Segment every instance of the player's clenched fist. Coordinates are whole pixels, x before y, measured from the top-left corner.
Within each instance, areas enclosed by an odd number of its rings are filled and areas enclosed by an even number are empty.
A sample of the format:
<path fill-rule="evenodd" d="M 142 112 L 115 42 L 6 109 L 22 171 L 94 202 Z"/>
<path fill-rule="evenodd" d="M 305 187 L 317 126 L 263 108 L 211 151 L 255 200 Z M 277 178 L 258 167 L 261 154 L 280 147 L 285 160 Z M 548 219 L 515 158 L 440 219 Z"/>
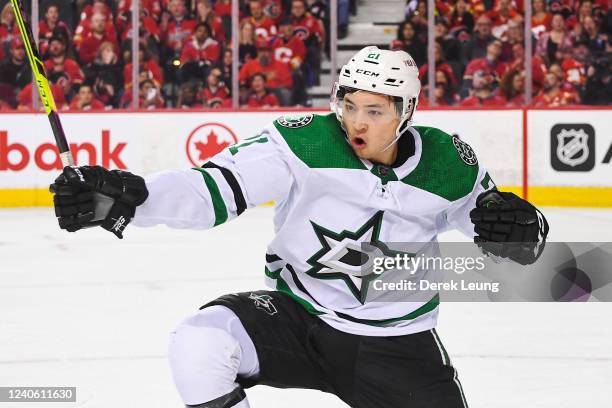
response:
<path fill-rule="evenodd" d="M 477 235 L 474 240 L 484 251 L 499 256 L 510 259 L 524 265 L 534 263 L 542 252 L 544 247 L 549 228 L 546 220 L 542 213 L 531 204 L 512 193 L 494 190 L 482 193 L 478 196 L 475 209 L 470 212 L 470 218 L 475 227 L 474 230 Z"/>
<path fill-rule="evenodd" d="M 50 186 L 50 190 L 54 195 L 54 201 L 55 213 L 58 218 L 60 228 L 73 232 L 80 229 L 99 225 L 103 228 L 112 232 L 121 239 L 123 231 L 134 216 L 136 207 L 142 204 L 149 195 L 143 178 L 128 172 L 117 170 L 110 171 L 100 166 L 67 166 Z"/>

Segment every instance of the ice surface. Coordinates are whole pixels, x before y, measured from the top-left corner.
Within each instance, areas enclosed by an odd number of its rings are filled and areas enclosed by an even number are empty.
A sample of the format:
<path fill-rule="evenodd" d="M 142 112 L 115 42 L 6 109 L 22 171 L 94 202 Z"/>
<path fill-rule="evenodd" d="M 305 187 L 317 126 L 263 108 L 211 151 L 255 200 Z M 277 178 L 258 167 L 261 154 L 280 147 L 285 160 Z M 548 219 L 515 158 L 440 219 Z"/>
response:
<path fill-rule="evenodd" d="M 165 358 L 167 335 L 175 324 L 202 304 L 221 294 L 263 287 L 263 265 L 265 246 L 272 235 L 271 208 L 257 208 L 226 225 L 210 231 L 177 231 L 161 227 L 150 229 L 128 228 L 125 240 L 119 241 L 106 231 L 95 229 L 69 234 L 58 229 L 51 209 L 0 210 L 0 386 L 78 386 L 78 402 L 74 404 L 52 403 L 53 407 L 111 407 L 178 408 L 182 406 L 171 380 Z M 471 408 L 532 408 L 608 408 L 612 406 L 612 303 L 563 304 L 473 304 L 445 303 L 442 307 L 438 330 L 458 370 Z M 550 239 L 557 241 L 610 241 L 612 237 L 612 210 L 543 209 L 551 224 Z M 307 390 L 280 390 L 260 386 L 247 391 L 253 408 L 307 407 L 332 408 L 346 406 L 334 396 Z M 46 404 L 14 404 L 15 407 L 50 407 Z M 447 240 L 461 239 L 461 235 L 450 233 L 443 237 Z M 0 408 L 12 406 L 0 402 Z"/>

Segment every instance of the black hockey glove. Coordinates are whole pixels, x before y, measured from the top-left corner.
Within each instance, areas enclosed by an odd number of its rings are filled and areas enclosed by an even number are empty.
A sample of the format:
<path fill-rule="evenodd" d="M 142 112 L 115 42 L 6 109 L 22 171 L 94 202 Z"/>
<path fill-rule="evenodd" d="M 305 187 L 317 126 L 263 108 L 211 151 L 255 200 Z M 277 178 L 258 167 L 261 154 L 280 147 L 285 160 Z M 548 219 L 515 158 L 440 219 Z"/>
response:
<path fill-rule="evenodd" d="M 50 190 L 54 195 L 55 213 L 58 219 L 60 227 L 70 232 L 74 232 L 82 228 L 98 226 L 112 232 L 119 238 L 123 238 L 122 233 L 133 217 L 137 206 L 142 204 L 149 195 L 143 178 L 128 172 L 117 170 L 110 171 L 100 166 L 65 167 L 62 173 L 50 186 Z"/>
<path fill-rule="evenodd" d="M 470 213 L 470 218 L 475 227 L 476 236 L 473 241 L 486 253 L 501 257 L 510 259 L 523 265 L 531 264 L 536 261 L 544 249 L 546 237 L 550 228 L 544 216 L 536 207 L 512 193 L 493 190 L 478 195 L 476 206 Z"/>

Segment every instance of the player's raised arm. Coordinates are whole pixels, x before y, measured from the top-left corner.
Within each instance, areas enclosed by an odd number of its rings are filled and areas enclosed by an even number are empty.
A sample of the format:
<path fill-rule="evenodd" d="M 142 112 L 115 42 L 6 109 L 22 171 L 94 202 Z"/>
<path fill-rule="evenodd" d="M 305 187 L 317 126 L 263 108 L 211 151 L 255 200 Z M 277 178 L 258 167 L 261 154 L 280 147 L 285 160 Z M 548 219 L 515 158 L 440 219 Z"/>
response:
<path fill-rule="evenodd" d="M 146 179 L 146 184 L 149 191 L 149 199 L 137 209 L 134 224 L 140 226 L 147 226 L 162 224 L 177 228 L 205 229 L 221 224 L 238 216 L 246 209 L 270 201 L 283 201 L 287 195 L 293 179 L 291 172 L 285 161 L 285 156 L 268 128 L 261 132 L 225 149 L 199 168 L 158 173 Z"/>
<path fill-rule="evenodd" d="M 472 190 L 462 198 L 452 203 L 444 214 L 442 222 L 443 229 L 454 228 L 458 229 L 471 238 L 487 253 L 523 264 L 530 264 L 536 261 L 543 250 L 548 232 L 548 224 L 543 214 L 533 205 L 512 193 L 499 191 L 486 170 L 480 166 L 472 149 L 464 142 L 453 136 L 453 141 L 464 164 L 468 166 L 474 166 L 472 173 L 473 177 L 467 180 Z"/>
<path fill-rule="evenodd" d="M 239 215 L 247 208 L 269 201 L 282 201 L 286 196 L 293 179 L 280 148 L 268 130 L 264 129 L 261 133 L 225 149 L 200 168 L 159 172 L 144 179 L 131 173 L 117 170 L 108 170 L 99 166 L 67 167 L 51 186 L 54 197 L 55 211 L 61 228 L 73 232 L 83 228 L 99 225 L 121 238 L 124 229 L 131 222 L 139 226 L 149 226 L 164 224 L 174 228 L 206 229 L 223 223 Z M 109 206 L 97 202 L 93 192 L 98 192 L 113 199 Z"/>

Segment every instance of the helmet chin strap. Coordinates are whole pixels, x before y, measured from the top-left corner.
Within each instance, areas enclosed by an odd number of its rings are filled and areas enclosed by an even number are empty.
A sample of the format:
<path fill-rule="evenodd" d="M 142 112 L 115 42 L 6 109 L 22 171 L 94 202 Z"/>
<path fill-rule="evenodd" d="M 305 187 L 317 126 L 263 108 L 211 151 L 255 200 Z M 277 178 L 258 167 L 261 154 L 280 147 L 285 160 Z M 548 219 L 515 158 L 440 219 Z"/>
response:
<path fill-rule="evenodd" d="M 403 132 L 400 132 L 403 127 L 407 128 L 409 123 L 408 119 L 408 115 L 406 115 L 406 116 L 400 123 L 396 129 L 395 133 L 396 135 L 394 139 L 384 148 L 380 151 L 380 153 L 384 152 L 390 148 L 395 144 L 397 143 Z"/>

